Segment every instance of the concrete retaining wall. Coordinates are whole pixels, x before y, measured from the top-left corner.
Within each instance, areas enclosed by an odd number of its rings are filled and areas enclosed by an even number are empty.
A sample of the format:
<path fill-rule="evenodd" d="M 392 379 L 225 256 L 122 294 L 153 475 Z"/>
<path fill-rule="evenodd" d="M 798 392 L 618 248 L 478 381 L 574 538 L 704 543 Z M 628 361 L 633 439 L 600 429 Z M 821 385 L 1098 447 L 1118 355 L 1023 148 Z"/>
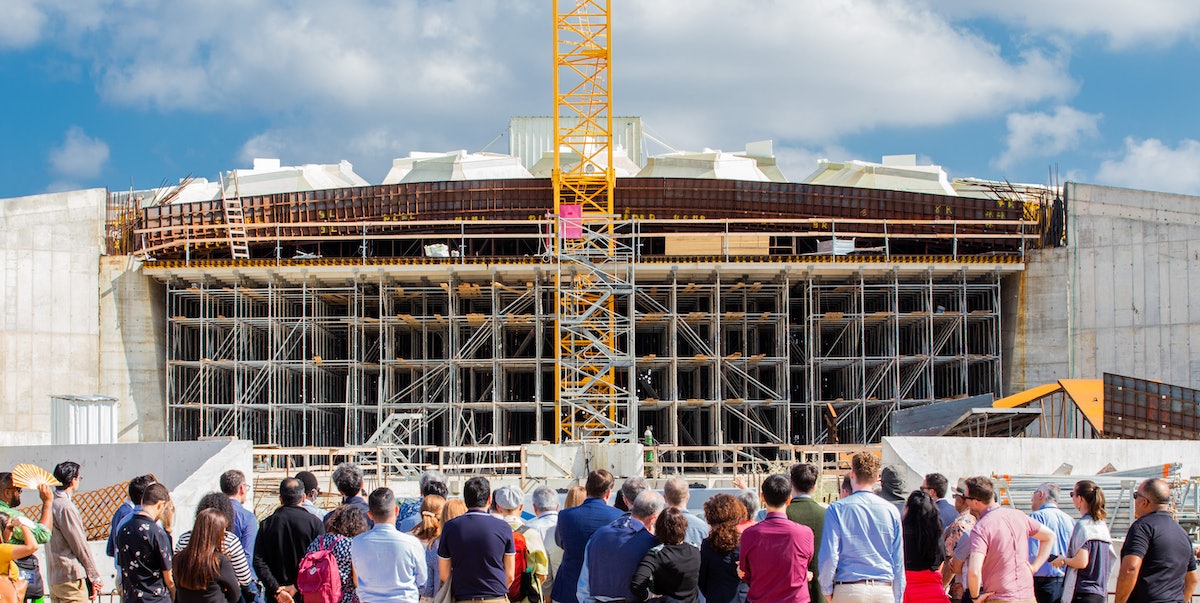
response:
<path fill-rule="evenodd" d="M 946 475 L 953 485 L 959 477 L 999 474 L 1050 474 L 1065 463 L 1072 465 L 1074 475 L 1087 475 L 1095 473 L 1110 463 L 1119 471 L 1168 463 L 1182 463 L 1182 475 L 1187 476 L 1200 475 L 1200 441 L 1091 440 L 1038 438 L 885 437 L 882 446 L 882 458 L 885 465 L 894 465 L 904 469 L 902 476 L 908 489 L 914 489 L 919 486 L 925 474 L 936 472 Z"/>
<path fill-rule="evenodd" d="M 0 445 L 49 444 L 50 395 L 56 394 L 99 394 L 98 359 L 98 263 L 102 250 L 106 190 L 92 189 L 0 200 L 0 223 L 4 232 L 0 240 L 0 345 L 0 413 L 6 418 L 0 430 Z"/>
<path fill-rule="evenodd" d="M 139 270 L 141 265 L 130 256 L 107 256 L 99 259 L 99 393 L 118 399 L 118 437 L 121 442 L 166 441 L 165 414 L 165 288 Z"/>
<path fill-rule="evenodd" d="M 1004 317 L 1013 334 L 1005 338 L 1006 395 L 1062 378 L 1099 378 L 1109 372 L 1196 388 L 1200 386 L 1200 274 L 1190 268 L 1200 261 L 1200 197 L 1068 183 L 1068 247 L 1030 253 L 1026 273 L 1009 284 L 1004 304 L 1015 312 Z"/>

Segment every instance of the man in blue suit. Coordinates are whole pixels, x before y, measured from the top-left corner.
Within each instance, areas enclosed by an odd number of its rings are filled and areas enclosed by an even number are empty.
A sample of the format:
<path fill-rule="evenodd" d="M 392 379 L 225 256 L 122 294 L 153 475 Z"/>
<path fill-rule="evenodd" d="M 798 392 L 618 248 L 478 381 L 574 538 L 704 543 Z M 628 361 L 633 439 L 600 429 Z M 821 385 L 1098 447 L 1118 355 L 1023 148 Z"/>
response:
<path fill-rule="evenodd" d="M 581 573 L 586 545 L 595 531 L 622 516 L 621 511 L 606 504 L 614 484 L 614 476 L 602 468 L 589 473 L 585 486 L 587 498 L 579 506 L 560 510 L 555 535 L 555 541 L 563 551 L 562 561 L 556 573 L 553 589 L 550 598 L 556 603 L 577 603 L 576 588 Z"/>

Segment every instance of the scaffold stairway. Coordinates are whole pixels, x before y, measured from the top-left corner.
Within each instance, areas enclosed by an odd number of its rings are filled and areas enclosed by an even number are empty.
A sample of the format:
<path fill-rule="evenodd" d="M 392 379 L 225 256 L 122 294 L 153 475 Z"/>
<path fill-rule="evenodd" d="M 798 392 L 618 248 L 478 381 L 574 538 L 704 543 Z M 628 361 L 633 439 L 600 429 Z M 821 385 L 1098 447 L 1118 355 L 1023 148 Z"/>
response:
<path fill-rule="evenodd" d="M 419 435 L 425 416 L 421 413 L 390 413 L 366 442 L 367 446 L 373 446 L 379 448 L 379 467 L 381 473 L 392 473 L 407 477 L 414 477 L 419 474 L 419 468 L 414 465 L 411 453 L 416 445 L 414 438 Z"/>

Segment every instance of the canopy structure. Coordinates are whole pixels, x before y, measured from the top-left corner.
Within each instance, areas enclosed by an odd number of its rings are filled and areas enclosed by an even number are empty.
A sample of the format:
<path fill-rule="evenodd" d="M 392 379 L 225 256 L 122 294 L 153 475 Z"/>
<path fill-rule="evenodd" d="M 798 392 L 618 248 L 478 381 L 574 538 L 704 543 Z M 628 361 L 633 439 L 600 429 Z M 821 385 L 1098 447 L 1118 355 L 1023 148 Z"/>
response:
<path fill-rule="evenodd" d="M 307 164 L 299 166 L 280 166 L 280 159 L 269 159 L 255 158 L 253 169 L 237 169 L 227 174 L 224 179 L 225 195 L 230 196 L 247 196 L 363 186 L 370 185 L 367 181 L 356 174 L 351 163 L 344 160 L 336 164 Z M 219 190 L 216 198 L 220 197 Z"/>
<path fill-rule="evenodd" d="M 929 193 L 956 196 L 957 192 L 951 184 L 945 171 L 939 165 L 917 165 L 917 155 L 891 155 L 882 157 L 882 164 L 857 160 L 834 162 L 824 159 L 818 160 L 818 168 L 803 180 L 804 183 Z"/>
<path fill-rule="evenodd" d="M 1021 408 L 1040 408 L 1042 412 L 1041 418 L 1032 426 L 1027 434 L 1050 437 L 1097 438 L 1104 434 L 1104 385 L 1102 379 L 1063 379 L 1053 383 L 1040 386 L 997 400 L 993 407 L 1002 409 Z"/>
<path fill-rule="evenodd" d="M 752 157 L 710 149 L 706 149 L 701 153 L 687 152 L 677 152 L 651 157 L 644 168 L 636 175 L 639 177 L 674 177 L 769 182 L 770 178 L 758 167 L 758 162 Z"/>
<path fill-rule="evenodd" d="M 469 153 L 463 149 L 449 152 L 436 153 L 422 152 L 411 152 L 407 158 L 394 158 L 392 168 L 383 180 L 383 185 L 403 183 L 529 178 L 533 177 L 517 158 L 509 155 L 490 153 Z"/>
<path fill-rule="evenodd" d="M 641 168 L 631 159 L 626 149 L 618 145 L 614 145 L 612 150 L 613 154 L 613 168 L 617 177 L 622 178 L 635 176 Z M 530 169 L 534 178 L 550 178 L 554 165 L 554 158 L 553 151 L 545 151 L 541 157 Z M 573 168 L 579 164 L 579 154 L 562 148 L 560 161 L 564 170 Z M 605 162 L 605 157 L 598 157 L 596 162 L 602 166 Z"/>

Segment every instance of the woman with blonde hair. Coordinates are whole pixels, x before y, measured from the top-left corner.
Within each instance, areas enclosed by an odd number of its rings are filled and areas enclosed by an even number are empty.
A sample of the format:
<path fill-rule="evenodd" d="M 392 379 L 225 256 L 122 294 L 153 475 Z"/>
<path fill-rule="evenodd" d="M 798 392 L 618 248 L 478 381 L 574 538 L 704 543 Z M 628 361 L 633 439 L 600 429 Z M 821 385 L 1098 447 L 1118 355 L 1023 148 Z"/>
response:
<path fill-rule="evenodd" d="M 1067 549 L 1068 556 L 1059 557 L 1050 563 L 1055 567 L 1066 569 L 1061 602 L 1066 603 L 1104 603 L 1107 599 L 1109 574 L 1116 557 L 1112 547 L 1112 539 L 1105 521 L 1106 516 L 1104 492 L 1097 484 L 1089 480 L 1082 480 L 1076 483 L 1070 495 L 1075 508 L 1081 513 L 1081 518 L 1076 524 Z"/>
<path fill-rule="evenodd" d="M 443 509 L 448 501 L 442 496 L 430 494 L 423 498 L 419 512 L 420 522 L 411 532 L 421 543 L 425 551 L 425 557 L 428 572 L 425 584 L 419 586 L 419 597 L 424 598 L 432 598 L 436 593 L 440 580 L 438 558 L 434 544 L 440 536 L 442 524 L 440 517 Z"/>
<path fill-rule="evenodd" d="M 582 504 L 586 497 L 586 488 L 582 486 L 573 486 L 567 492 L 564 503 L 563 508 L 570 508 Z"/>

